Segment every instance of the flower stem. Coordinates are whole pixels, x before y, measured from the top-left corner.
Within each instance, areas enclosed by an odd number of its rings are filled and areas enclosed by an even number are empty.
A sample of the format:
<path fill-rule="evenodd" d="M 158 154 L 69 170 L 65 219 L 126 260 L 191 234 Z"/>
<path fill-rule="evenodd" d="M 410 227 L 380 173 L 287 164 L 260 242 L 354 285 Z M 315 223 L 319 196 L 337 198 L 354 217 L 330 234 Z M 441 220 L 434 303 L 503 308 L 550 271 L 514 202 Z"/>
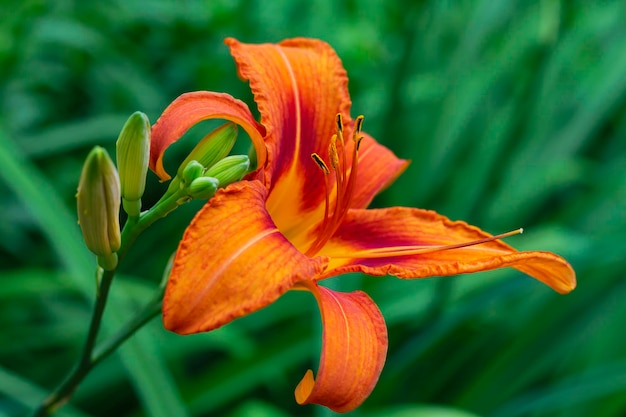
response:
<path fill-rule="evenodd" d="M 46 399 L 33 415 L 35 417 L 49 416 L 53 413 L 62 405 L 69 400 L 76 388 L 93 367 L 92 354 L 100 327 L 110 288 L 116 270 L 110 271 L 105 271 L 98 267 L 97 274 L 98 288 L 90 325 L 85 344 L 80 359 L 78 363 L 63 383 L 49 396 Z"/>
<path fill-rule="evenodd" d="M 95 340 L 100 324 L 104 306 L 100 307 L 100 302 L 105 303 L 111 280 L 105 284 L 104 277 L 99 292 L 90 329 L 81 358 L 64 382 L 52 393 L 32 415 L 34 417 L 40 417 L 49 416 L 68 401 L 78 386 L 94 367 L 107 357 L 138 330 L 159 314 L 161 310 L 164 287 L 161 287 L 150 302 L 130 320 L 113 336 L 96 347 Z"/>
<path fill-rule="evenodd" d="M 143 310 L 136 315 L 119 330 L 115 335 L 98 346 L 95 350 L 91 360 L 92 367 L 96 365 L 112 353 L 125 341 L 138 330 L 161 313 L 163 292 L 159 291 L 157 295 L 145 306 Z"/>
<path fill-rule="evenodd" d="M 150 209 L 142 213 L 137 217 L 129 217 L 122 231 L 121 239 L 122 243 L 118 253 L 119 260 L 121 260 L 139 235 L 156 221 L 166 216 L 184 202 L 187 195 L 186 190 L 179 189 L 177 190 L 171 190 L 176 187 L 171 186 L 167 193 Z"/>

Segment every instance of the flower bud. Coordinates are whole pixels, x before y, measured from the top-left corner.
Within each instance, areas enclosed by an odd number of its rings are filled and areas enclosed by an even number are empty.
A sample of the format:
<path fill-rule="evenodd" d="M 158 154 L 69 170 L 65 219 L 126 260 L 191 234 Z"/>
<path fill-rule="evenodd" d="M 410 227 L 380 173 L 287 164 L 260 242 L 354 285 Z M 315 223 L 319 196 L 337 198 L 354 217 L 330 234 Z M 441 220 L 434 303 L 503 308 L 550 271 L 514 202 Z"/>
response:
<path fill-rule="evenodd" d="M 125 211 L 131 216 L 138 216 L 141 209 L 141 198 L 144 192 L 149 158 L 150 136 L 150 125 L 147 116 L 141 112 L 135 112 L 128 119 L 121 131 L 116 144 L 116 154 L 121 186 L 121 193 Z"/>
<path fill-rule="evenodd" d="M 237 136 L 237 126 L 233 123 L 226 123 L 211 132 L 202 139 L 181 164 L 178 171 L 179 176 L 190 161 L 195 160 L 205 167 L 209 167 L 228 155 L 235 143 Z"/>
<path fill-rule="evenodd" d="M 87 157 L 84 164 L 79 182 L 77 194 L 77 206 L 79 223 L 87 247 L 98 256 L 99 265 L 106 269 L 114 269 L 117 264 L 117 257 L 115 253 L 120 248 L 121 242 L 119 219 L 120 199 L 120 183 L 117 171 L 106 150 L 100 147 L 94 147 Z"/>
<path fill-rule="evenodd" d="M 216 178 L 208 177 L 199 177 L 192 181 L 188 188 L 188 193 L 192 198 L 199 199 L 207 199 L 212 198 L 220 184 Z"/>
<path fill-rule="evenodd" d="M 247 174 L 250 164 L 250 160 L 248 156 L 244 155 L 234 155 L 223 158 L 206 171 L 204 175 L 209 177 L 213 177 L 219 180 L 219 186 L 224 187 L 232 183 L 240 180 Z"/>
<path fill-rule="evenodd" d="M 193 160 L 187 163 L 183 170 L 182 175 L 182 186 L 189 184 L 191 184 L 193 180 L 197 178 L 202 176 L 205 170 L 204 166 L 200 162 Z"/>

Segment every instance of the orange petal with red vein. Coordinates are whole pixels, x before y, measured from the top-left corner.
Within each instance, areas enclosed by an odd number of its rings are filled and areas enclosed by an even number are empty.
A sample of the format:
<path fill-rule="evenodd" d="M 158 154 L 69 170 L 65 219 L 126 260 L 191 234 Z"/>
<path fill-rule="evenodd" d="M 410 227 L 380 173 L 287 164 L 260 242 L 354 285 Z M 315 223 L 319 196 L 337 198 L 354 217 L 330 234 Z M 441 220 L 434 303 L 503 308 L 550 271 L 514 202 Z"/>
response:
<path fill-rule="evenodd" d="M 563 258 L 548 252 L 519 252 L 500 240 L 461 248 L 420 253 L 440 246 L 471 242 L 492 236 L 462 221 L 454 222 L 432 211 L 397 207 L 387 209 L 365 210 L 350 210 L 342 225 L 320 253 L 332 259 L 322 278 L 355 271 L 360 271 L 370 275 L 394 275 L 401 278 L 416 278 L 453 275 L 483 271 L 506 267 L 515 268 L 537 279 L 560 293 L 567 293 L 576 287 L 575 271 Z"/>
<path fill-rule="evenodd" d="M 296 401 L 300 404 L 314 403 L 326 406 L 334 411 L 342 413 L 354 410 L 367 398 L 375 386 L 385 362 L 388 343 L 386 326 L 380 310 L 368 295 L 360 291 L 349 293 L 337 292 L 308 282 L 306 286 L 315 296 L 321 309 L 323 329 L 323 341 L 319 369 L 315 380 L 310 369 L 295 389 Z"/>
<path fill-rule="evenodd" d="M 301 165 L 300 169 L 319 169 L 310 160 L 311 153 L 326 154 L 330 139 L 336 130 L 336 114 L 342 112 L 346 125 L 350 124 L 349 115 L 350 99 L 347 87 L 347 75 L 338 57 L 330 45 L 320 40 L 302 38 L 286 40 L 276 44 L 246 44 L 228 37 L 225 42 L 229 47 L 236 62 L 240 76 L 249 82 L 261 116 L 261 122 L 267 129 L 268 156 L 273 176 L 280 177 L 294 169 L 294 165 Z"/>
<path fill-rule="evenodd" d="M 163 313 L 164 327 L 177 333 L 186 334 L 212 330 L 242 316 L 253 312 L 271 303 L 299 281 L 312 278 L 321 272 L 324 266 L 324 258 L 308 258 L 295 249 L 276 228 L 264 207 L 266 189 L 257 181 L 235 183 L 217 193 L 198 213 L 186 231 L 177 251 L 164 298 Z"/>
<path fill-rule="evenodd" d="M 182 94 L 168 106 L 152 128 L 149 167 L 164 181 L 170 179 L 170 175 L 166 172 L 163 166 L 163 155 L 166 149 L 177 140 L 190 128 L 201 121 L 209 119 L 223 119 L 231 121 L 241 126 L 249 134 L 257 153 L 258 166 L 262 168 L 266 158 L 266 151 L 263 139 L 266 130 L 255 120 L 246 104 L 227 94 L 201 91 Z"/>
<path fill-rule="evenodd" d="M 260 120 L 267 130 L 266 140 L 268 159 L 265 175 L 269 184 L 270 194 L 267 204 L 270 213 L 281 213 L 274 217 L 282 230 L 289 230 L 300 225 L 303 217 L 324 204 L 323 175 L 311 158 L 311 154 L 316 153 L 327 160 L 328 148 L 332 136 L 336 131 L 336 115 L 342 112 L 345 125 L 351 125 L 349 117 L 350 100 L 347 87 L 347 75 L 334 50 L 326 43 L 318 40 L 298 38 L 285 41 L 278 44 L 245 44 L 233 39 L 225 40 L 237 64 L 240 76 L 249 82 L 261 116 Z"/>

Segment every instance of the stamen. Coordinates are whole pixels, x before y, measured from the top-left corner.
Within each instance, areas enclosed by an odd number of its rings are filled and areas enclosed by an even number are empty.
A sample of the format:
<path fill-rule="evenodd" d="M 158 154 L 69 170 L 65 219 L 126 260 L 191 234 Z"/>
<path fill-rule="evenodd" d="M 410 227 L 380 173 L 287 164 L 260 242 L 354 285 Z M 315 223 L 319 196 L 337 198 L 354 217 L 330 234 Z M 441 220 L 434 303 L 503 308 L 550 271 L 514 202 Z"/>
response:
<path fill-rule="evenodd" d="M 355 143 L 355 147 L 357 151 L 359 150 L 361 142 L 363 138 L 362 136 L 359 136 L 361 132 L 364 119 L 364 115 L 361 115 L 356 118 L 355 123 L 355 128 L 353 134 L 353 140 Z"/>
<path fill-rule="evenodd" d="M 348 168 L 346 150 L 343 135 L 343 116 L 339 112 L 336 117 L 336 123 L 337 133 L 331 137 L 328 150 L 330 165 L 335 175 L 334 187 L 335 191 L 335 201 L 331 212 L 330 203 L 331 183 L 327 175 L 325 179 L 326 195 L 324 218 L 317 237 L 307 251 L 307 255 L 312 256 L 318 252 L 333 235 L 341 223 L 350 206 L 353 191 L 355 187 L 358 161 L 358 150 L 361 139 L 360 134 L 364 116 L 359 116 L 355 121 L 352 137 L 354 144 L 351 164 Z M 318 154 L 311 154 L 313 159 L 326 175 L 330 173 L 328 166 Z"/>
<path fill-rule="evenodd" d="M 338 133 L 342 133 L 343 131 L 343 127 L 342 114 L 340 113 L 339 112 L 336 116 L 337 129 Z"/>
<path fill-rule="evenodd" d="M 333 135 L 331 142 L 329 146 L 329 156 L 331 165 L 333 169 L 336 173 L 340 168 L 339 163 L 339 161 L 337 146 L 337 135 Z"/>
<path fill-rule="evenodd" d="M 356 142 L 355 146 L 357 151 L 361 150 L 360 149 L 360 145 L 363 138 L 364 137 L 359 137 L 356 141 Z"/>
<path fill-rule="evenodd" d="M 319 155 L 315 153 L 313 153 L 312 155 L 311 153 L 311 158 L 315 161 L 318 166 L 326 175 L 330 174 L 330 170 L 329 169 L 325 163 Z"/>
<path fill-rule="evenodd" d="M 356 118 L 355 123 L 354 137 L 358 136 L 361 133 L 364 117 L 363 115 L 360 115 Z"/>
<path fill-rule="evenodd" d="M 342 114 L 338 113 L 336 116 L 337 129 L 336 142 L 338 142 L 340 147 L 341 159 L 342 164 L 340 168 L 336 171 L 341 178 L 341 183 L 344 184 L 346 180 L 346 159 L 344 142 L 343 133 L 343 121 Z"/>
<path fill-rule="evenodd" d="M 326 230 L 328 226 L 329 209 L 330 199 L 329 182 L 328 175 L 331 173 L 326 164 L 318 154 L 314 153 L 310 155 L 315 162 L 316 162 L 318 166 L 324 173 L 325 201 L 324 218 L 323 216 L 322 230 Z"/>
<path fill-rule="evenodd" d="M 523 227 L 509 232 L 487 238 L 480 239 L 473 241 L 447 245 L 425 246 L 406 246 L 388 247 L 359 251 L 352 251 L 348 254 L 325 254 L 334 258 L 380 258 L 394 256 L 404 256 L 425 254 L 479 245 L 511 236 L 523 233 Z"/>

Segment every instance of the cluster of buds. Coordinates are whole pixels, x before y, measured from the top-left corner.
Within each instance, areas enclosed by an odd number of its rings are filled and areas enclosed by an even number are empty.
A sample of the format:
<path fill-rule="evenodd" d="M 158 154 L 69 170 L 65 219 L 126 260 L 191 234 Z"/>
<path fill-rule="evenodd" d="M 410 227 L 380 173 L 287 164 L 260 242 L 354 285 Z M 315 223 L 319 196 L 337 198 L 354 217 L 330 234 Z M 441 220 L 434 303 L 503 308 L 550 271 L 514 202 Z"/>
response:
<path fill-rule="evenodd" d="M 188 191 L 189 198 L 204 199 L 211 198 L 215 193 L 219 187 L 223 187 L 231 183 L 241 180 L 244 175 L 248 172 L 250 164 L 249 156 L 243 155 L 234 155 L 225 157 L 209 168 L 206 168 L 198 162 L 194 160 L 190 161 L 183 170 L 182 177 L 182 184 Z"/>
<path fill-rule="evenodd" d="M 145 114 L 137 111 L 128 119 L 121 132 L 116 143 L 117 169 L 105 149 L 97 146 L 90 152 L 84 164 L 79 182 L 77 196 L 77 204 L 79 224 L 87 247 L 97 256 L 99 265 L 106 270 L 112 270 L 117 267 L 118 259 L 117 254 L 122 244 L 119 215 L 121 206 L 134 222 L 139 221 L 145 213 L 141 213 L 141 199 L 144 193 L 150 152 L 150 124 Z M 192 199 L 210 199 L 219 188 L 240 180 L 247 174 L 250 166 L 250 158 L 245 155 L 236 155 L 228 156 L 233 147 L 237 137 L 237 127 L 232 123 L 228 123 L 211 132 L 201 140 L 181 164 L 165 195 L 149 211 L 159 212 L 165 215 L 181 204 Z"/>
<path fill-rule="evenodd" d="M 228 156 L 237 139 L 237 126 L 231 122 L 217 128 L 204 137 L 195 147 L 181 164 L 164 197 L 174 194 L 180 195 L 178 202 L 180 204 L 191 199 L 207 199 L 212 197 L 218 189 L 240 180 L 248 173 L 250 165 L 250 158 L 245 155 L 234 155 Z"/>

